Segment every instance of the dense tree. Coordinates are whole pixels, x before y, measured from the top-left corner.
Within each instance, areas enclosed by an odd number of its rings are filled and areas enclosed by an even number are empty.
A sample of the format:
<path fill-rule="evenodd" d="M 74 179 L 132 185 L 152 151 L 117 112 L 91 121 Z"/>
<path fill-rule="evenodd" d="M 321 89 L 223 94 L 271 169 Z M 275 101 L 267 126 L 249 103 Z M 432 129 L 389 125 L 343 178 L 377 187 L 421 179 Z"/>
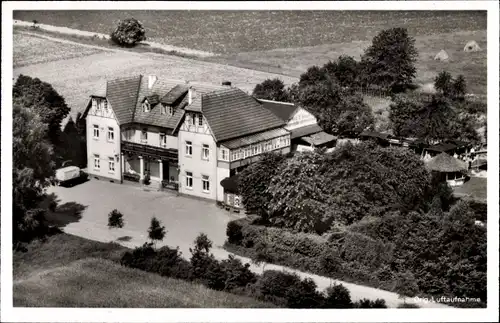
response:
<path fill-rule="evenodd" d="M 272 153 L 264 153 L 259 161 L 250 165 L 239 174 L 239 186 L 238 188 L 242 197 L 242 201 L 248 213 L 254 213 L 266 217 L 269 204 L 272 196 L 266 192 L 271 180 L 275 175 L 280 167 L 281 162 L 285 161 L 285 156 L 280 154 Z"/>
<path fill-rule="evenodd" d="M 399 297 L 403 299 L 404 303 L 406 303 L 406 297 L 413 297 L 418 294 L 419 290 L 416 280 L 414 276 L 411 272 L 405 272 L 400 274 L 399 274 L 396 280 L 395 291 L 399 296 Z"/>
<path fill-rule="evenodd" d="M 337 308 L 341 309 L 346 308 L 352 308 L 353 306 L 351 299 L 349 290 L 341 284 L 335 284 L 332 286 L 327 288 L 325 292 L 326 294 L 324 305 L 325 308 Z"/>
<path fill-rule="evenodd" d="M 63 154 L 62 157 L 64 161 L 70 161 L 76 166 L 83 168 L 85 168 L 87 164 L 87 158 L 86 139 L 81 132 L 81 128 L 79 129 L 76 124 L 71 117 L 70 117 L 64 128 L 64 129 L 61 135 L 62 149 Z"/>
<path fill-rule="evenodd" d="M 451 75 L 451 74 L 446 71 L 441 71 L 436 77 L 434 81 L 434 86 L 436 90 L 437 91 L 445 96 L 450 96 L 452 93 L 453 79 Z"/>
<path fill-rule="evenodd" d="M 46 187 L 50 184 L 50 180 L 54 175 L 54 164 L 52 160 L 53 149 L 50 143 L 46 140 L 48 127 L 37 113 L 38 109 L 27 109 L 19 99 L 14 99 L 13 115 L 13 209 L 14 241 L 27 241 L 42 232 L 45 226 L 44 221 L 44 211 L 37 209 L 39 203 L 43 198 Z"/>
<path fill-rule="evenodd" d="M 145 29 L 141 23 L 137 20 L 133 18 L 127 18 L 129 19 L 120 20 L 115 30 L 111 34 L 111 40 L 118 45 L 126 47 L 133 47 L 138 43 L 146 40 Z"/>
<path fill-rule="evenodd" d="M 453 97 L 458 100 L 464 100 L 466 95 L 467 87 L 466 82 L 464 76 L 461 74 L 454 80 L 452 88 L 453 92 Z"/>
<path fill-rule="evenodd" d="M 304 153 L 298 153 L 284 164 L 272 180 L 267 191 L 272 197 L 269 205 L 270 221 L 277 226 L 282 227 L 290 228 L 302 231 L 311 232 L 326 231 L 333 220 L 332 214 L 327 202 L 330 197 L 324 190 L 324 179 L 319 172 L 323 162 L 323 155 L 316 152 L 306 152 Z"/>
<path fill-rule="evenodd" d="M 341 88 L 335 80 L 330 79 L 302 87 L 300 91 L 299 103 L 314 115 L 318 120 L 318 124 L 328 133 L 337 134 L 349 131 L 356 131 L 360 132 L 373 126 L 374 122 L 374 118 L 369 106 L 365 104 L 359 95 L 354 94 L 352 90 L 348 90 Z"/>
<path fill-rule="evenodd" d="M 326 72 L 324 68 L 316 66 L 309 67 L 306 72 L 300 75 L 300 79 L 298 84 L 300 89 L 309 86 L 313 86 L 319 83 L 323 82 L 328 79 L 329 75 Z"/>
<path fill-rule="evenodd" d="M 63 147 L 63 143 L 61 139 L 61 122 L 68 114 L 70 110 L 65 101 L 49 83 L 44 82 L 37 78 L 32 78 L 21 74 L 16 81 L 13 88 L 13 98 L 18 100 L 19 103 L 25 107 L 35 109 L 40 116 L 42 121 L 48 125 L 46 136 L 53 146 L 54 152 L 54 158 L 57 164 L 61 163 L 64 155 Z"/>
<path fill-rule="evenodd" d="M 399 95 L 394 98 L 394 102 L 390 105 L 390 119 L 393 131 L 395 135 L 405 137 L 413 137 L 421 139 L 429 143 L 460 139 L 471 141 L 476 141 L 479 139 L 473 119 L 464 115 L 457 113 L 456 109 L 452 106 L 452 102 L 443 95 L 435 95 L 428 101 L 423 100 L 417 96 L 405 95 Z"/>
<path fill-rule="evenodd" d="M 345 55 L 341 55 L 338 59 L 334 61 L 330 61 L 323 66 L 323 68 L 328 75 L 335 78 L 342 87 L 354 87 L 358 85 L 359 77 L 359 68 L 358 63 L 353 57 Z"/>
<path fill-rule="evenodd" d="M 397 92 L 406 88 L 411 85 L 416 75 L 416 69 L 415 65 L 418 54 L 415 45 L 415 39 L 409 36 L 406 28 L 390 28 L 382 31 L 373 38 L 372 45 L 367 49 L 362 57 L 363 72 L 367 74 L 369 83 Z"/>
<path fill-rule="evenodd" d="M 267 79 L 261 83 L 256 85 L 253 91 L 253 96 L 260 99 L 264 99 L 268 100 L 288 102 L 289 101 L 288 96 L 287 90 L 284 85 L 283 81 L 278 78 L 273 79 Z"/>

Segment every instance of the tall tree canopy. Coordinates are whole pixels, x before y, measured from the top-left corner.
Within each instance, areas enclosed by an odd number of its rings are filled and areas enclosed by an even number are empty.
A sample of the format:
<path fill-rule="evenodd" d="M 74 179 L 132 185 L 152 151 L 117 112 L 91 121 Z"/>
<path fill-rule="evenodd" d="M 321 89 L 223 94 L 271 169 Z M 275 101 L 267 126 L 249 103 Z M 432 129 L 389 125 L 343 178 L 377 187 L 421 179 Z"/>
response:
<path fill-rule="evenodd" d="M 436 95 L 432 96 L 431 100 L 422 100 L 420 96 L 406 95 L 397 95 L 390 107 L 390 120 L 392 124 L 394 134 L 398 136 L 419 138 L 429 143 L 460 139 L 470 141 L 478 141 L 479 137 L 473 120 L 465 115 L 458 113 L 449 99 L 442 95 Z"/>
<path fill-rule="evenodd" d="M 367 74 L 367 81 L 372 84 L 395 91 L 399 91 L 404 89 L 411 85 L 416 75 L 416 69 L 415 65 L 418 55 L 415 45 L 415 39 L 409 36 L 406 28 L 390 28 L 382 31 L 373 38 L 372 45 L 367 49 L 362 57 L 363 72 Z"/>
<path fill-rule="evenodd" d="M 320 126 L 328 133 L 337 134 L 349 131 L 356 131 L 360 132 L 373 126 L 374 122 L 374 118 L 370 107 L 363 102 L 362 98 L 358 95 L 354 94 L 352 90 L 341 88 L 335 80 L 329 79 L 307 85 L 302 86 L 298 100 L 301 105 L 312 113 L 317 119 Z"/>
<path fill-rule="evenodd" d="M 434 81 L 434 86 L 437 91 L 444 96 L 453 100 L 464 100 L 467 88 L 465 79 L 463 75 L 459 75 L 456 79 L 451 76 L 451 74 L 446 71 L 443 71 L 437 75 Z"/>
<path fill-rule="evenodd" d="M 245 206 L 246 210 L 251 213 L 256 213 L 265 217 L 266 217 L 270 201 L 272 197 L 267 191 L 269 185 L 271 180 L 275 175 L 281 164 L 285 159 L 284 155 L 273 153 L 264 153 L 260 160 L 250 165 L 239 174 L 239 185 L 238 189 L 242 197 L 242 202 Z"/>
<path fill-rule="evenodd" d="M 20 75 L 13 87 L 13 98 L 17 100 L 17 104 L 20 104 L 25 107 L 34 109 L 40 115 L 41 119 L 48 127 L 46 137 L 53 146 L 56 159 L 60 160 L 63 153 L 62 149 L 61 130 L 61 122 L 66 118 L 70 111 L 70 109 L 67 105 L 64 98 L 48 83 L 44 82 L 37 78 L 33 78 L 29 76 Z"/>
<path fill-rule="evenodd" d="M 37 207 L 43 196 L 45 188 L 49 185 L 49 180 L 54 174 L 54 164 L 52 160 L 53 149 L 51 145 L 46 139 L 48 127 L 37 113 L 38 109 L 34 109 L 26 108 L 21 100 L 15 98 L 13 110 L 13 209 L 14 241 L 25 241 L 37 234 L 38 230 L 43 226 L 44 219 L 43 214 L 43 210 L 38 210 Z"/>
<path fill-rule="evenodd" d="M 267 79 L 261 83 L 256 85 L 253 91 L 253 96 L 257 98 L 262 99 L 277 101 L 289 102 L 288 93 L 282 80 L 278 78 L 272 79 Z"/>
<path fill-rule="evenodd" d="M 338 59 L 334 61 L 330 61 L 323 66 L 324 71 L 330 76 L 335 78 L 342 87 L 354 87 L 358 85 L 359 79 L 359 64 L 353 57 L 345 55 L 341 55 Z"/>

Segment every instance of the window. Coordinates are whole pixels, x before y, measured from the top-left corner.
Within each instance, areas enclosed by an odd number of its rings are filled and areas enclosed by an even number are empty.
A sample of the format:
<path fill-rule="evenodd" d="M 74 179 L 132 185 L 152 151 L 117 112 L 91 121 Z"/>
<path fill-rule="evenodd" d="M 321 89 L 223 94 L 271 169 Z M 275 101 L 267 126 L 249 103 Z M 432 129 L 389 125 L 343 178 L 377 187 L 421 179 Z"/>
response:
<path fill-rule="evenodd" d="M 198 117 L 198 124 L 199 126 L 203 126 L 203 117 L 204 116 L 200 115 Z"/>
<path fill-rule="evenodd" d="M 134 131 L 133 129 L 126 129 L 125 132 L 125 139 L 129 141 L 132 139 Z"/>
<path fill-rule="evenodd" d="M 257 153 L 257 146 L 253 145 L 255 146 L 252 146 L 252 155 L 256 155 Z"/>
<path fill-rule="evenodd" d="M 196 115 L 194 114 L 195 113 L 191 114 L 190 120 L 190 124 L 193 125 L 195 125 L 195 119 Z"/>
<path fill-rule="evenodd" d="M 174 113 L 174 107 L 170 106 L 169 107 L 169 113 L 171 117 Z"/>
<path fill-rule="evenodd" d="M 203 144 L 202 149 L 202 159 L 207 160 L 209 159 L 209 145 Z"/>
<path fill-rule="evenodd" d="M 107 111 L 108 109 L 107 100 L 103 99 L 102 101 L 104 109 Z"/>
<path fill-rule="evenodd" d="M 166 114 L 167 107 L 165 106 L 167 105 L 161 105 L 161 114 L 164 115 Z"/>
<path fill-rule="evenodd" d="M 161 132 L 159 136 L 160 140 L 160 144 L 162 147 L 166 147 L 167 143 L 167 138 L 166 134 L 162 133 Z"/>
<path fill-rule="evenodd" d="M 93 109 L 97 109 L 97 99 L 93 98 L 92 101 L 92 107 Z"/>
<path fill-rule="evenodd" d="M 192 189 L 193 185 L 193 176 L 192 172 L 187 172 L 186 170 L 186 187 Z"/>
<path fill-rule="evenodd" d="M 251 155 L 251 151 L 250 147 L 249 147 L 245 149 L 245 158 L 250 157 Z"/>
<path fill-rule="evenodd" d="M 150 110 L 150 105 L 148 101 L 146 100 L 145 100 L 142 105 L 143 109 L 143 112 L 149 112 Z"/>
<path fill-rule="evenodd" d="M 141 133 L 141 142 L 146 143 L 147 143 L 148 138 L 148 134 L 147 129 L 143 129 Z"/>
<path fill-rule="evenodd" d="M 185 155 L 190 156 L 192 156 L 192 142 L 190 141 L 186 141 L 185 144 L 186 149 L 185 151 Z"/>
<path fill-rule="evenodd" d="M 208 192 L 210 191 L 210 187 L 209 176 L 203 175 L 202 176 L 202 182 L 203 192 Z"/>
<path fill-rule="evenodd" d="M 262 144 L 258 144 L 257 147 L 257 154 L 263 153 L 262 152 Z"/>
<path fill-rule="evenodd" d="M 221 149 L 221 159 L 224 160 L 228 160 L 228 151 L 225 149 Z"/>
<path fill-rule="evenodd" d="M 113 140 L 114 142 L 114 129 L 112 127 L 108 127 L 108 131 L 107 140 L 112 142 Z"/>
<path fill-rule="evenodd" d="M 100 156 L 98 154 L 94 154 L 94 168 L 95 170 L 99 170 L 100 168 Z"/>
<path fill-rule="evenodd" d="M 234 161 L 239 159 L 238 153 L 237 149 L 236 151 L 232 151 L 231 154 L 231 161 Z"/>
<path fill-rule="evenodd" d="M 99 99 L 95 99 L 96 104 L 95 107 L 96 105 L 96 110 L 99 111 L 100 111 L 101 107 L 101 103 Z"/>
<path fill-rule="evenodd" d="M 115 171 L 115 162 L 113 157 L 109 157 L 108 166 L 109 164 L 109 172 L 114 173 Z"/>
<path fill-rule="evenodd" d="M 96 139 L 100 138 L 99 137 L 99 127 L 98 125 L 94 125 L 93 128 L 93 137 Z"/>

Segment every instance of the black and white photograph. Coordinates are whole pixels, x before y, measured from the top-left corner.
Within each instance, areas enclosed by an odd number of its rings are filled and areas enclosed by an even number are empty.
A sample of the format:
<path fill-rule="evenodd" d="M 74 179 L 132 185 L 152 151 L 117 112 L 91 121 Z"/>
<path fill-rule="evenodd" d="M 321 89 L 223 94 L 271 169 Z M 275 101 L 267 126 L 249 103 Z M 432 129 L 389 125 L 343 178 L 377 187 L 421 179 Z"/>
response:
<path fill-rule="evenodd" d="M 485 1 L 275 2 L 88 2 L 2 2 L 2 103 L 1 134 L 2 322 L 160 322 L 164 321 L 214 322 L 286 322 L 381 321 L 498 321 L 498 148 L 499 7 L 497 1 Z M 145 314 L 154 309 L 164 309 L 166 314 Z M 169 309 L 186 309 L 172 315 Z"/>

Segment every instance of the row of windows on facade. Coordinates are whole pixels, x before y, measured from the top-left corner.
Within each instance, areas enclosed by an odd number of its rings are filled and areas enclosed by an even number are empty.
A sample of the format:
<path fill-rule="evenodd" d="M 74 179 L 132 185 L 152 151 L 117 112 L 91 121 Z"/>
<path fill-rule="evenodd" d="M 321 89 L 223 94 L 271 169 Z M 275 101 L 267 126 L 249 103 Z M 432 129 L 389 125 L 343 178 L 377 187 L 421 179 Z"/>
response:
<path fill-rule="evenodd" d="M 108 160 L 108 170 L 110 173 L 114 173 L 115 171 L 115 161 L 114 157 L 109 157 Z M 101 158 L 100 160 L 100 155 L 96 154 L 94 154 L 94 169 L 96 170 L 100 170 L 101 166 L 100 164 Z"/>
<path fill-rule="evenodd" d="M 107 140 L 110 141 L 114 141 L 114 128 L 110 127 L 108 127 L 107 136 Z M 100 137 L 100 129 L 98 125 L 94 125 L 93 128 L 93 136 L 96 140 L 97 139 Z"/>
<path fill-rule="evenodd" d="M 271 151 L 277 149 L 288 146 L 290 143 L 290 139 L 287 137 L 281 137 L 266 142 L 248 146 L 240 149 L 232 150 L 231 153 L 231 161 L 247 158 L 252 156 L 260 154 L 263 152 Z M 209 160 L 210 150 L 209 145 L 205 144 L 202 144 L 202 153 L 201 158 L 205 160 Z M 190 141 L 185 141 L 185 156 L 193 156 L 193 143 Z M 221 147 L 221 152 L 220 159 L 222 160 L 229 161 L 229 150 Z"/>
<path fill-rule="evenodd" d="M 203 192 L 207 192 L 206 193 L 210 192 L 210 180 L 208 175 L 203 175 L 201 176 L 202 188 Z M 185 182 L 186 184 L 186 188 L 191 189 L 193 188 L 193 173 L 189 171 L 187 171 L 185 172 L 186 176 L 185 175 L 186 180 Z"/>

